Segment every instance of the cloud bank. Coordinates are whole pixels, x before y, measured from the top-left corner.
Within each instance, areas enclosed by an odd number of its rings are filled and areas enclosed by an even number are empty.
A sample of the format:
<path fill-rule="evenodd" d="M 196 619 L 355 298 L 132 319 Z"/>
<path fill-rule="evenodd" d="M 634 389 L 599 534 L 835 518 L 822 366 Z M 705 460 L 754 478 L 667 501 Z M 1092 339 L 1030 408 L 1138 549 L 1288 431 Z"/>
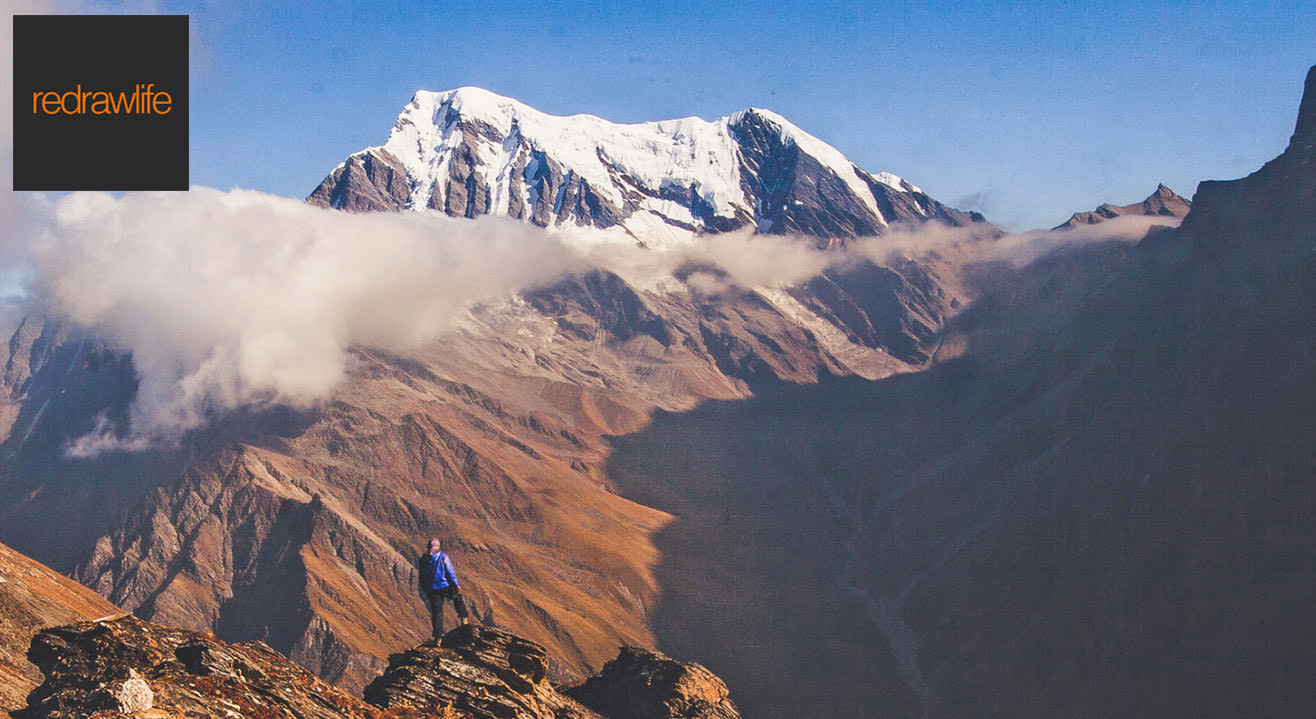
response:
<path fill-rule="evenodd" d="M 542 230 L 518 222 L 493 218 L 471 221 L 416 214 L 351 215 L 261 193 L 198 188 L 186 193 L 144 193 L 115 198 L 101 193 L 76 193 L 42 207 L 44 218 L 23 252 L 31 273 L 30 295 L 38 305 L 130 352 L 141 381 L 132 413 L 133 435 L 138 442 L 174 438 L 228 408 L 277 404 L 305 407 L 327 396 L 343 378 L 346 349 L 357 343 L 402 351 L 435 340 L 470 304 L 502 297 L 579 269 L 579 258 Z"/>
<path fill-rule="evenodd" d="M 645 249 L 628 242 L 572 241 L 572 231 L 552 232 L 508 218 L 454 219 L 432 213 L 348 214 L 254 191 L 195 188 L 189 193 L 73 194 L 54 200 L 26 195 L 19 222 L 21 241 L 8 243 L 5 256 L 27 267 L 29 298 L 44 311 L 90 331 L 132 355 L 140 386 L 131 411 L 131 429 L 105 425 L 71 445 L 70 453 L 83 456 L 110 449 L 131 449 L 170 442 L 233 408 L 281 405 L 305 408 L 327 398 L 344 379 L 347 353 L 354 344 L 405 352 L 434 341 L 474 304 L 497 301 L 594 266 L 611 270 L 637 285 L 661 288 L 683 264 L 717 267 L 721 272 L 689 274 L 685 286 L 707 296 L 733 285 L 750 288 L 789 286 L 860 258 L 885 263 L 894 254 L 914 256 L 972 242 L 985 258 L 1023 264 L 1066 247 L 1100 241 L 1138 239 L 1161 218 L 1123 218 L 1089 228 L 983 238 L 983 228 L 953 228 L 932 224 L 857 241 L 840 251 L 819 251 L 809 239 L 736 233 L 706 237 L 669 249 Z"/>

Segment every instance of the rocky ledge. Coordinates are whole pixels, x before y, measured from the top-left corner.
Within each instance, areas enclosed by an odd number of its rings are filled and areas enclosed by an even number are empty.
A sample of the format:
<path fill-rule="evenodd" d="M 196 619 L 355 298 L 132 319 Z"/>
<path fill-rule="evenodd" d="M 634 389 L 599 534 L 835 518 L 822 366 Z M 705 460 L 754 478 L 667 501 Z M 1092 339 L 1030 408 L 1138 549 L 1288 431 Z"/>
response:
<path fill-rule="evenodd" d="M 708 719 L 738 719 L 740 715 L 730 698 L 728 689 L 722 680 L 702 665 L 677 661 L 659 653 L 636 647 L 623 647 L 618 657 L 606 663 L 602 671 L 581 685 L 566 690 L 567 694 L 605 716 L 615 719 L 662 719 L 673 717 Z"/>
<path fill-rule="evenodd" d="M 655 652 L 628 646 L 598 674 L 577 687 L 556 687 L 547 680 L 548 658 L 543 646 L 493 627 L 473 625 L 453 629 L 438 646 L 421 646 L 392 656 L 387 670 L 366 687 L 364 701 L 322 681 L 260 642 L 225 643 L 209 635 L 152 624 L 129 615 L 109 621 L 84 622 L 42 630 L 32 641 L 27 658 L 41 670 L 45 680 L 28 697 L 28 706 L 13 713 L 14 719 L 160 717 L 273 719 L 277 717 L 400 719 L 424 717 L 502 719 L 739 719 L 724 682 L 700 665 L 682 663 Z"/>
<path fill-rule="evenodd" d="M 722 680 L 701 665 L 678 662 L 659 653 L 633 647 L 623 647 L 618 658 L 607 663 L 602 672 L 576 687 L 555 687 L 546 680 L 548 662 L 544 647 L 498 629 L 472 625 L 457 628 L 445 636 L 438 647 L 420 647 L 392 656 L 387 671 L 364 689 L 367 702 L 384 709 L 408 707 L 431 708 L 450 706 L 459 713 L 480 719 L 677 719 L 738 719 L 739 715 Z"/>
<path fill-rule="evenodd" d="M 43 673 L 44 681 L 28 697 L 28 706 L 11 714 L 16 719 L 95 717 L 102 719 L 122 717 L 299 717 L 314 718 L 379 717 L 379 711 L 364 702 L 328 684 L 260 642 L 227 644 L 204 634 L 160 626 L 128 615 L 111 621 L 79 623 L 42 630 L 32 641 L 27 657 Z"/>

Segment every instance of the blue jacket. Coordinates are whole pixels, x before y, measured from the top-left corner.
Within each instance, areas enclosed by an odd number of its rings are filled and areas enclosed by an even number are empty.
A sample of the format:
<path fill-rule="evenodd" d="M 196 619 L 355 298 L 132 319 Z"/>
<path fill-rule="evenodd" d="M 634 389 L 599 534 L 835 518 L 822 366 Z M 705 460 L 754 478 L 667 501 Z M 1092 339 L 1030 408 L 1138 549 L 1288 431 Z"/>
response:
<path fill-rule="evenodd" d="M 436 555 L 432 555 L 427 552 L 418 559 L 419 588 L 421 592 L 442 590 L 450 586 L 456 589 L 460 589 L 453 564 L 447 554 L 441 551 Z"/>

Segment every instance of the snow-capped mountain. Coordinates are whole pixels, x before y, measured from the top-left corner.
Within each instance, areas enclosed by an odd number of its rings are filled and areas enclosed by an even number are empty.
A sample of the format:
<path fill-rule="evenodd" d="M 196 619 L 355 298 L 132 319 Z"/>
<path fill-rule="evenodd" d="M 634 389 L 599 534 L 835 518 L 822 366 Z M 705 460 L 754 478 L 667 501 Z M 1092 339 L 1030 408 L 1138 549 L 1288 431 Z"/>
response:
<path fill-rule="evenodd" d="M 695 117 L 635 124 L 616 124 L 592 115 L 554 116 L 479 88 L 465 87 L 444 92 L 419 91 L 403 110 L 384 144 L 354 153 L 332 171 L 307 199 L 314 204 L 353 211 L 434 209 L 453 216 L 506 215 L 544 226 L 572 224 L 622 232 L 648 244 L 749 227 L 764 233 L 794 232 L 827 239 L 880 234 L 891 224 L 936 219 L 956 226 L 982 220 L 982 216 L 948 208 L 899 176 L 885 172 L 870 173 L 851 162 L 841 152 L 770 111 L 752 108 L 710 121 Z"/>

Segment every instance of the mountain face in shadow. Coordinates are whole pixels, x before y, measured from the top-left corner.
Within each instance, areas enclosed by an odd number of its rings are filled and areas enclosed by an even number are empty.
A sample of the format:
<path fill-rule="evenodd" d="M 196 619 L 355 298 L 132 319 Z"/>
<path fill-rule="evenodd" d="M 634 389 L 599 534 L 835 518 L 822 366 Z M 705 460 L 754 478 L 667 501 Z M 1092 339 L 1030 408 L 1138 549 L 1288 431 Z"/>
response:
<path fill-rule="evenodd" d="M 615 440 L 608 471 L 629 496 L 679 517 L 659 535 L 661 602 L 654 619 L 659 641 L 670 653 L 695 656 L 726 678 L 747 715 L 787 718 L 822 700 L 829 716 L 1284 716 L 1310 713 L 1316 701 L 1308 676 L 1316 625 L 1309 608 L 1316 591 L 1311 521 L 1316 500 L 1316 447 L 1310 440 L 1316 417 L 1316 72 L 1312 68 L 1292 140 L 1283 154 L 1246 179 L 1202 183 L 1181 229 L 1153 234 L 1136 246 L 1106 246 L 1046 259 L 1024 269 L 983 268 L 986 296 L 951 324 L 937 367 L 872 383 L 844 379 L 810 388 L 776 385 L 743 402 L 714 402 L 680 415 L 661 415 L 644 431 Z"/>

